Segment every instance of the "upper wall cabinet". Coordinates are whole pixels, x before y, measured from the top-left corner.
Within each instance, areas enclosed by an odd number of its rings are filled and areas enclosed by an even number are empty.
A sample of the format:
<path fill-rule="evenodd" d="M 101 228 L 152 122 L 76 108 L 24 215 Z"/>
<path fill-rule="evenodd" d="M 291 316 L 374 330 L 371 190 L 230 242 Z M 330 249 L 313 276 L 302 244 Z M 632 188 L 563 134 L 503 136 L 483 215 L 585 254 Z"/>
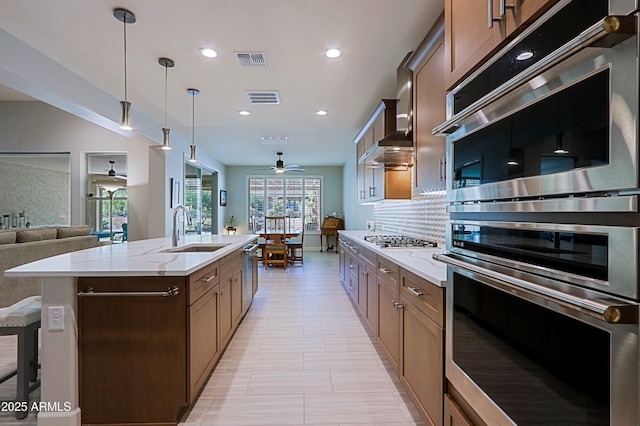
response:
<path fill-rule="evenodd" d="M 445 0 L 445 45 L 446 85 L 447 89 L 451 89 L 472 72 L 489 56 L 494 53 L 554 4 L 558 0 Z"/>
<path fill-rule="evenodd" d="M 358 203 L 380 201 L 386 199 L 411 199 L 411 180 L 412 174 L 411 167 L 398 168 L 388 167 L 384 164 L 377 164 L 361 161 L 364 154 L 379 140 L 396 130 L 396 99 L 383 99 L 374 111 L 360 133 L 362 137 L 358 140 L 356 148 L 357 156 L 357 199 Z"/>
<path fill-rule="evenodd" d="M 440 136 L 434 136 L 431 131 L 446 119 L 446 105 L 445 74 L 444 69 L 445 55 L 442 34 L 445 20 L 441 17 L 436 23 L 425 39 L 421 46 L 425 46 L 425 52 L 421 52 L 420 47 L 416 50 L 416 54 L 424 57 L 415 65 L 413 86 L 414 94 L 414 120 L 415 178 L 414 193 L 418 194 L 428 192 L 444 190 L 446 169 L 445 165 L 446 139 Z"/>

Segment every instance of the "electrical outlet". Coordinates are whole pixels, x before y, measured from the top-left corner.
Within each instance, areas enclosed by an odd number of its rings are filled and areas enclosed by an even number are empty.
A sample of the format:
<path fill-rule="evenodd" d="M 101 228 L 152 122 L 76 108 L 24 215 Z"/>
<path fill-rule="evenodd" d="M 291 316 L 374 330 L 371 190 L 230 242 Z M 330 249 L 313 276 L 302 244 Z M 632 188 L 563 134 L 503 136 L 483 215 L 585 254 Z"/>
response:
<path fill-rule="evenodd" d="M 64 330 L 64 306 L 48 306 L 48 330 Z"/>

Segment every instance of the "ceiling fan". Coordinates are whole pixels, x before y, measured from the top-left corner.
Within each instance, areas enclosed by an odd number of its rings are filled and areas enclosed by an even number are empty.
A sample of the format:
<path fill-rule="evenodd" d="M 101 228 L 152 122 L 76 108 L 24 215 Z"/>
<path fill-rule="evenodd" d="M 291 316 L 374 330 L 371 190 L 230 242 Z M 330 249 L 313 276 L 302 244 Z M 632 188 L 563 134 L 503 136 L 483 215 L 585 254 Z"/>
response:
<path fill-rule="evenodd" d="M 110 177 L 114 177 L 126 179 L 127 177 L 127 175 L 123 173 L 117 173 L 115 169 L 114 170 L 115 161 L 111 160 L 109 160 L 110 165 L 110 169 L 108 171 L 108 176 Z"/>
<path fill-rule="evenodd" d="M 282 158 L 283 152 L 277 152 L 278 159 L 275 166 L 270 168 L 277 174 L 281 174 L 287 172 L 303 172 L 306 170 L 297 165 L 289 165 L 285 166 Z"/>

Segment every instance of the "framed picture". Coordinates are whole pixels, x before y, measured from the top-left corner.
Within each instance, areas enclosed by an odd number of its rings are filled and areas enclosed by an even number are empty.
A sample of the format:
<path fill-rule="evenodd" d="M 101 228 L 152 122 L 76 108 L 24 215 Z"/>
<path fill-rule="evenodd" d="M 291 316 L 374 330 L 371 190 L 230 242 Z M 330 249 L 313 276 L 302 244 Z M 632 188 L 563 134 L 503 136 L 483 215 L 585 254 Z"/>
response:
<path fill-rule="evenodd" d="M 220 206 L 226 206 L 227 204 L 227 191 L 225 190 L 220 190 Z"/>
<path fill-rule="evenodd" d="M 180 204 L 180 181 L 174 178 L 170 178 L 170 207 L 173 208 Z"/>

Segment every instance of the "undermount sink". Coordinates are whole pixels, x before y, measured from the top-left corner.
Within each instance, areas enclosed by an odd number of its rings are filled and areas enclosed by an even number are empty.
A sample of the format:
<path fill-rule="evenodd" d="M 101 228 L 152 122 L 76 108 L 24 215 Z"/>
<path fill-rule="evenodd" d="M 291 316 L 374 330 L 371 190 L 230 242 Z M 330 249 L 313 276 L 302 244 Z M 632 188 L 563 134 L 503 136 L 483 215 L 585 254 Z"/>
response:
<path fill-rule="evenodd" d="M 197 252 L 213 252 L 225 247 L 229 244 L 192 244 L 189 245 L 162 250 L 161 252 L 168 253 L 174 253 Z"/>

